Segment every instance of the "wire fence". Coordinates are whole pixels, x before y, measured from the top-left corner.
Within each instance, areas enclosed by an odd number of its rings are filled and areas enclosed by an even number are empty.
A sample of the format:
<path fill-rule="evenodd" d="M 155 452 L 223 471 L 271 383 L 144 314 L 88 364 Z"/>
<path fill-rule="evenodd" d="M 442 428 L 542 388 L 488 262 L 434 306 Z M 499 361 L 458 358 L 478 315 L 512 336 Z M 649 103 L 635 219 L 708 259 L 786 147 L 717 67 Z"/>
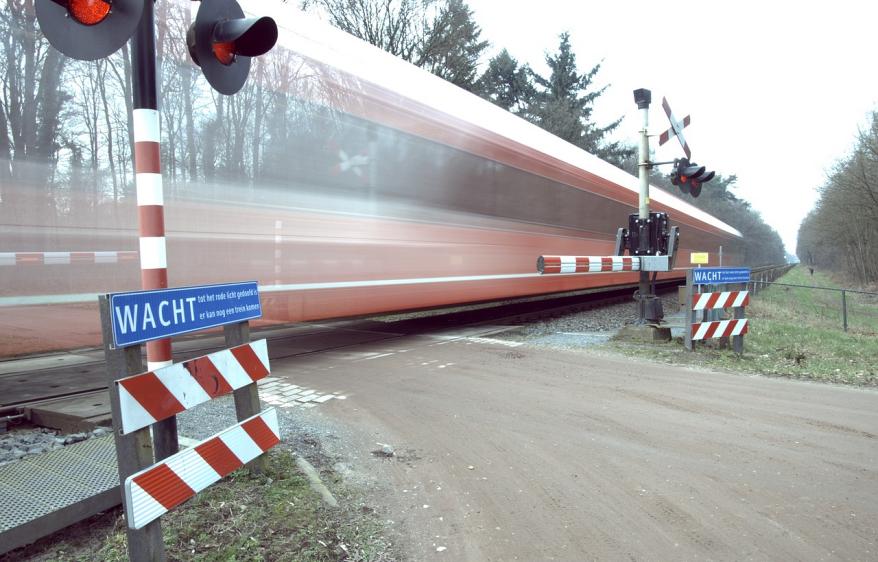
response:
<path fill-rule="evenodd" d="M 878 333 L 878 293 L 842 288 L 812 286 L 771 281 L 757 278 L 750 281 L 749 288 L 754 296 L 759 295 L 768 300 L 772 300 L 772 291 L 763 292 L 772 287 L 783 288 L 784 293 L 794 292 L 790 294 L 783 294 L 783 300 L 787 302 L 792 301 L 794 306 L 805 312 L 814 311 L 813 319 L 825 318 L 831 323 L 833 318 L 837 318 L 836 325 L 840 325 L 845 332 L 850 330 L 869 334 Z"/>

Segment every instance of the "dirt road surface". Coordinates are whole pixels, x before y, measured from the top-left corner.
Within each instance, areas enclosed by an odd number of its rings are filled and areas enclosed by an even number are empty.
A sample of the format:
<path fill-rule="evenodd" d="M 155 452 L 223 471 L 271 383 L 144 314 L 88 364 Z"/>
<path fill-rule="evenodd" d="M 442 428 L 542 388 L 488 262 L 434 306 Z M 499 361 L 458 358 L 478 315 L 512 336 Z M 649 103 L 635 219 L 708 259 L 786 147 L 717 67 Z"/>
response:
<path fill-rule="evenodd" d="M 352 430 L 344 445 L 355 469 L 370 474 L 377 483 L 374 499 L 408 538 L 405 545 L 412 560 L 877 560 L 878 548 L 878 392 L 777 379 L 698 371 L 585 352 L 568 352 L 505 344 L 491 339 L 433 335 L 369 344 L 331 356 L 307 356 L 275 362 L 275 374 L 295 383 L 347 396 L 321 405 L 318 414 Z M 395 450 L 392 459 L 372 455 L 381 442 Z"/>

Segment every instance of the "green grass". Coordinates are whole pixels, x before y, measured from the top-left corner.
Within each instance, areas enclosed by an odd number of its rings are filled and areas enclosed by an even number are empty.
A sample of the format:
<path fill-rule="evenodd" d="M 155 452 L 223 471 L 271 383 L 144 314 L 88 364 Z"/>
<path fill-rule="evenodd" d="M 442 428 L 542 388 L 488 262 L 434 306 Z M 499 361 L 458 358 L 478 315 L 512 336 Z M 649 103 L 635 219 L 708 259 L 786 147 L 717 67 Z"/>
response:
<path fill-rule="evenodd" d="M 293 561 L 297 562 L 378 561 L 394 559 L 390 545 L 384 537 L 384 527 L 372 510 L 329 469 L 322 469 L 321 477 L 339 501 L 340 508 L 331 508 L 325 504 L 296 466 L 294 457 L 289 451 L 278 448 L 269 453 L 267 471 L 261 475 L 253 475 L 243 468 L 203 491 L 190 501 L 162 516 L 161 522 L 167 559 L 208 562 Z M 128 560 L 125 523 L 119 509 L 81 525 L 81 530 L 68 533 L 62 540 L 42 541 L 46 543 L 16 554 L 23 560 L 92 561 L 124 562 Z"/>
<path fill-rule="evenodd" d="M 751 296 L 751 304 L 745 312 L 749 322 L 749 332 L 744 338 L 744 353 L 741 357 L 726 349 L 718 349 L 714 340 L 707 344 L 697 344 L 694 352 L 686 351 L 679 340 L 663 345 L 649 345 L 648 352 L 643 345 L 615 342 L 612 347 L 625 353 L 650 354 L 669 362 L 701 365 L 743 372 L 863 386 L 878 386 L 878 297 L 862 295 L 848 295 L 849 332 L 842 330 L 841 296 L 839 292 L 777 286 L 772 287 Z M 777 282 L 790 284 L 829 287 L 841 287 L 827 276 L 816 272 L 812 278 L 804 267 L 796 267 Z"/>

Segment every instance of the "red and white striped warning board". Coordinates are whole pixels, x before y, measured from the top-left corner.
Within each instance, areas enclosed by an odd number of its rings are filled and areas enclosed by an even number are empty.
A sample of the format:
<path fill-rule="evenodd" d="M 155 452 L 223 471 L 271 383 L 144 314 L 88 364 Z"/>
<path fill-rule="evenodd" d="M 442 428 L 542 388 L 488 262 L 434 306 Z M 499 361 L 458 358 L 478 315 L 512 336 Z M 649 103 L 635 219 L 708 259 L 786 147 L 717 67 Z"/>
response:
<path fill-rule="evenodd" d="M 280 435 L 276 409 L 269 409 L 221 432 L 191 448 L 180 452 L 146 469 L 129 476 L 124 483 L 126 517 L 130 528 L 139 529 L 260 455 L 279 443 Z"/>
<path fill-rule="evenodd" d="M 82 264 L 113 264 L 126 261 L 136 261 L 139 255 L 137 251 L 58 251 L 56 252 L 0 252 L 0 266 L 31 265 L 59 265 Z"/>
<path fill-rule="evenodd" d="M 729 320 L 694 323 L 691 326 L 691 340 L 697 340 L 725 337 L 739 336 L 748 333 L 748 323 L 747 319 L 735 319 Z"/>
<path fill-rule="evenodd" d="M 116 381 L 120 399 L 121 429 L 123 434 L 129 433 L 250 384 L 268 376 L 270 371 L 266 339 L 239 346 Z"/>
<path fill-rule="evenodd" d="M 640 271 L 640 261 L 637 257 L 623 256 L 539 256 L 537 263 L 537 269 L 542 274 L 563 274 L 570 273 Z"/>
<path fill-rule="evenodd" d="M 692 310 L 721 309 L 735 307 L 744 307 L 749 305 L 749 291 L 729 291 L 727 292 L 702 293 L 693 295 Z"/>

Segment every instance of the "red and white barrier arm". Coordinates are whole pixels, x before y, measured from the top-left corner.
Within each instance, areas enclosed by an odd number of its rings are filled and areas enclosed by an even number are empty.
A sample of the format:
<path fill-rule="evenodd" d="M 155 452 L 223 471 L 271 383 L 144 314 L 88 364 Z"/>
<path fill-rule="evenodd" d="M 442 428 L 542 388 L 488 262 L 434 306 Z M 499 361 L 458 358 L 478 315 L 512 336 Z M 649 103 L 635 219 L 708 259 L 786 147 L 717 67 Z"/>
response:
<path fill-rule="evenodd" d="M 175 415 L 195 406 L 231 392 L 268 376 L 270 371 L 266 340 L 263 339 L 155 370 L 115 381 L 120 401 L 121 430 L 124 435 Z"/>
<path fill-rule="evenodd" d="M 139 529 L 190 498 L 199 492 L 262 454 L 281 442 L 276 410 L 269 409 L 221 432 L 191 448 L 181 451 L 146 469 L 129 476 L 124 483 L 126 517 L 130 528 Z"/>
<path fill-rule="evenodd" d="M 548 274 L 587 273 L 634 271 L 640 271 L 640 261 L 639 257 L 623 256 L 540 256 L 537 261 L 537 269 L 540 274 Z"/>
<path fill-rule="evenodd" d="M 749 291 L 731 291 L 725 292 L 704 293 L 693 295 L 692 305 L 693 310 L 720 309 L 735 307 L 745 307 L 749 305 Z"/>
<path fill-rule="evenodd" d="M 51 252 L 0 252 L 0 266 L 60 265 L 81 264 L 113 264 L 126 261 L 135 261 L 139 255 L 137 251 L 55 251 Z"/>
<path fill-rule="evenodd" d="M 723 337 L 739 336 L 748 333 L 748 323 L 747 319 L 739 319 L 735 320 L 730 320 L 707 322 L 695 323 L 691 325 L 692 340 L 698 340 Z"/>

